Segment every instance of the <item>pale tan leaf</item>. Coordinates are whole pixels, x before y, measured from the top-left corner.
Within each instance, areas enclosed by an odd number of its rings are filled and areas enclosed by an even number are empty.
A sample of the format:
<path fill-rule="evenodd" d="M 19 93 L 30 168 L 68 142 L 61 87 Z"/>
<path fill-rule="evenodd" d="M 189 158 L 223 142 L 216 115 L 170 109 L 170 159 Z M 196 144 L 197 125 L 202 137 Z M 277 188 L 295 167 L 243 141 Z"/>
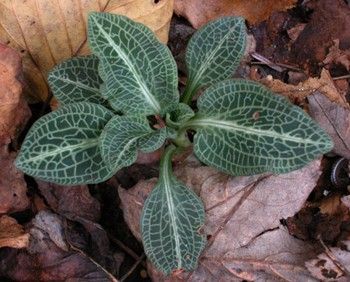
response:
<path fill-rule="evenodd" d="M 344 108 L 333 102 L 317 91 L 316 93 L 308 97 L 310 114 L 327 133 L 331 136 L 334 143 L 333 152 L 343 157 L 350 158 L 350 112 L 349 108 Z"/>
<path fill-rule="evenodd" d="M 232 177 L 218 172 L 214 169 L 202 166 L 193 162 L 179 165 L 175 171 L 176 175 L 189 187 L 199 194 L 204 203 L 206 211 L 206 223 L 202 231 L 209 237 L 207 246 L 200 259 L 198 268 L 191 274 L 181 274 L 181 277 L 187 277 L 187 281 L 240 281 L 244 280 L 253 281 L 274 281 L 278 280 L 299 281 L 312 280 L 304 265 L 305 261 L 316 255 L 313 246 L 294 238 L 281 226 L 280 221 L 284 218 L 292 216 L 302 207 L 315 185 L 320 174 L 319 161 L 315 161 L 302 169 L 290 173 L 277 176 L 269 175 L 264 176 Z M 139 222 L 142 207 L 144 202 L 155 183 L 155 179 L 139 182 L 136 186 L 128 190 L 118 188 L 126 221 L 136 237 L 140 239 Z M 164 276 L 158 276 L 155 270 L 151 269 L 154 281 L 164 281 Z"/>
<path fill-rule="evenodd" d="M 12 47 L 21 52 L 23 58 L 25 73 L 31 89 L 31 94 L 44 101 L 48 96 L 48 89 L 45 81 L 48 71 L 60 62 L 71 57 L 89 53 L 86 37 L 86 25 L 88 13 L 92 11 L 101 11 L 118 14 L 122 14 L 147 25 L 153 30 L 162 42 L 167 42 L 173 7 L 173 0 L 162 0 L 157 2 L 152 0 L 79 0 L 75 1 L 65 0 L 48 1 L 44 0 L 2 0 L 0 4 L 0 41 Z"/>
<path fill-rule="evenodd" d="M 0 217 L 0 248 L 4 247 L 17 248 L 25 248 L 28 246 L 29 242 L 29 234 L 25 232 L 22 226 L 18 224 L 16 220 L 15 219 L 5 215 L 4 215 Z"/>
<path fill-rule="evenodd" d="M 214 0 L 175 0 L 175 5 L 174 9 L 176 14 L 183 16 L 189 20 L 193 27 L 198 28 L 205 24 L 209 21 L 217 18 L 223 16 L 233 15 L 238 16 L 242 16 L 247 19 L 250 24 L 256 24 L 268 18 L 273 12 L 286 10 L 293 7 L 297 1 L 293 0 L 281 0 L 277 1 L 271 0 L 247 0 L 243 1 L 239 0 L 220 0 L 222 1 Z"/>

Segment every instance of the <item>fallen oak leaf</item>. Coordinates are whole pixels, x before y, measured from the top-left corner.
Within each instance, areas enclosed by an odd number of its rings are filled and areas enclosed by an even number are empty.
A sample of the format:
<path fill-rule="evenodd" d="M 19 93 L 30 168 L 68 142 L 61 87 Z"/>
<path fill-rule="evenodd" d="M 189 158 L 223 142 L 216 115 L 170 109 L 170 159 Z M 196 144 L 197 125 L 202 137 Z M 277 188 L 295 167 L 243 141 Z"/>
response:
<path fill-rule="evenodd" d="M 175 0 L 174 10 L 176 14 L 187 18 L 194 28 L 199 28 L 211 20 L 224 16 L 242 16 L 247 19 L 250 24 L 255 25 L 268 18 L 273 12 L 286 10 L 294 7 L 297 1 L 293 0 L 282 0 L 278 1 L 264 0 L 248 0 L 244 1 L 236 0 L 223 0 L 219 1 L 215 0 Z"/>
<path fill-rule="evenodd" d="M 31 94 L 37 99 L 45 101 L 48 97 L 48 88 L 45 81 L 49 70 L 62 61 L 77 55 L 85 55 L 89 52 L 86 37 L 87 14 L 92 11 L 99 11 L 125 15 L 150 27 L 162 42 L 167 42 L 171 18 L 173 11 L 173 0 L 152 1 L 136 0 L 80 0 L 76 1 L 64 0 L 55 1 L 37 0 L 5 0 L 0 2 L 0 42 L 8 45 L 21 52 L 23 59 L 25 72 L 29 85 L 32 89 Z"/>
<path fill-rule="evenodd" d="M 0 217 L 0 248 L 7 247 L 20 249 L 18 248 L 24 248 L 28 247 L 29 241 L 29 234 L 25 232 L 23 227 L 17 223 L 15 219 L 5 215 L 4 215 Z"/>
<path fill-rule="evenodd" d="M 249 278 L 266 280 L 281 279 L 297 281 L 303 281 L 310 276 L 304 266 L 304 262 L 315 254 L 314 247 L 289 235 L 280 224 L 281 219 L 294 215 L 303 205 L 315 185 L 320 174 L 319 161 L 315 161 L 303 169 L 279 176 L 268 176 L 262 179 L 258 176 L 240 177 L 231 177 L 218 172 L 214 169 L 202 166 L 197 163 L 186 163 L 176 168 L 175 173 L 187 186 L 192 188 L 203 200 L 206 211 L 206 223 L 202 230 L 208 237 L 211 242 L 204 251 L 199 261 L 198 267 L 192 274 L 182 273 L 177 275 L 188 281 L 201 281 L 212 277 L 220 281 L 241 281 L 244 272 L 244 280 Z M 140 239 L 139 222 L 142 206 L 149 193 L 152 189 L 156 180 L 150 179 L 139 183 L 129 190 L 118 188 L 125 219 L 134 235 Z M 152 278 L 156 281 L 171 281 L 172 277 L 168 280 L 151 267 Z M 240 277 L 228 271 L 234 269 L 238 271 L 244 266 Z M 233 255 L 240 254 L 235 262 Z M 256 250 L 260 250 L 259 257 Z M 226 263 L 223 258 L 227 258 Z"/>
<path fill-rule="evenodd" d="M 333 102 L 317 91 L 315 94 L 308 96 L 309 106 L 309 110 L 310 114 L 318 123 L 332 138 L 334 143 L 333 152 L 348 159 L 350 158 L 350 130 L 349 126 L 350 120 L 350 112 L 349 108 L 345 108 Z"/>

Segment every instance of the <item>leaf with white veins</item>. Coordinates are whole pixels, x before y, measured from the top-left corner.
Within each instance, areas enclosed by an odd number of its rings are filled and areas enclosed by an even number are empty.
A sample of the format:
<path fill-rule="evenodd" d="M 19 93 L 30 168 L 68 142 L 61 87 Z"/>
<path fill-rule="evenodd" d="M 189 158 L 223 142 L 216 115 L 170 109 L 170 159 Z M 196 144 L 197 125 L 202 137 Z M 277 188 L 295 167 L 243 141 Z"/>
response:
<path fill-rule="evenodd" d="M 134 22 L 123 16 L 104 13 L 91 13 L 89 17 L 89 39 L 90 47 L 95 55 L 99 56 L 100 62 L 99 70 L 104 83 L 101 89 L 104 97 L 110 101 L 111 105 L 115 110 L 130 114 L 144 114 L 142 115 L 164 114 L 178 103 L 179 97 L 177 89 L 177 69 L 176 64 L 167 46 L 159 42 L 152 31 L 144 25 Z"/>
<path fill-rule="evenodd" d="M 208 87 L 215 83 L 231 77 L 238 66 L 245 50 L 246 38 L 246 29 L 243 18 L 237 17 L 224 17 L 209 23 L 196 32 L 190 40 L 186 52 L 186 64 L 188 71 L 188 81 L 186 85 L 186 89 L 182 101 L 187 104 L 190 99 L 200 87 Z"/>
<path fill-rule="evenodd" d="M 112 170 L 107 169 L 102 159 L 98 145 L 98 140 L 103 128 L 114 114 L 102 106 L 91 103 L 82 102 L 65 106 L 56 111 L 50 113 L 37 120 L 28 133 L 24 141 L 20 152 L 16 160 L 16 166 L 24 172 L 32 176 L 37 177 L 46 181 L 67 185 L 97 183 L 109 179 L 113 174 Z"/>
<path fill-rule="evenodd" d="M 207 89 L 198 100 L 198 112 L 194 118 L 188 121 L 185 127 L 197 130 L 194 139 L 194 151 L 197 157 L 205 163 L 227 173 L 235 175 L 248 175 L 266 172 L 283 173 L 298 169 L 322 154 L 330 151 L 333 145 L 332 141 L 328 135 L 308 116 L 298 107 L 291 104 L 283 97 L 275 95 L 266 88 L 255 82 L 243 80 L 229 80 L 215 85 Z"/>
<path fill-rule="evenodd" d="M 145 152 L 151 152 L 156 150 L 162 146 L 167 136 L 167 130 L 154 130 L 150 127 L 146 118 L 137 116 L 114 116 L 108 123 L 103 130 L 101 135 L 99 144 L 100 146 L 102 157 L 109 169 L 116 171 L 124 167 L 130 166 L 132 164 L 136 161 L 138 150 L 141 150 Z"/>
<path fill-rule="evenodd" d="M 100 93 L 100 86 L 103 82 L 99 76 L 98 71 L 98 65 L 99 61 L 96 56 L 89 56 L 85 57 L 76 57 L 66 61 L 56 66 L 48 75 L 48 82 L 57 100 L 62 104 L 69 104 L 79 102 L 89 102 L 99 104 L 106 104 L 106 101 Z"/>
<path fill-rule="evenodd" d="M 166 151 L 161 161 L 160 170 L 160 176 L 157 184 L 146 201 L 143 210 L 141 218 L 141 229 L 144 248 L 148 258 L 157 268 L 166 274 L 178 269 L 183 269 L 189 271 L 195 269 L 199 256 L 205 245 L 205 237 L 199 234 L 200 229 L 204 223 L 205 214 L 203 205 L 201 201 L 193 191 L 189 189 L 173 175 L 171 163 L 171 157 L 176 149 L 175 146 L 170 146 Z"/>

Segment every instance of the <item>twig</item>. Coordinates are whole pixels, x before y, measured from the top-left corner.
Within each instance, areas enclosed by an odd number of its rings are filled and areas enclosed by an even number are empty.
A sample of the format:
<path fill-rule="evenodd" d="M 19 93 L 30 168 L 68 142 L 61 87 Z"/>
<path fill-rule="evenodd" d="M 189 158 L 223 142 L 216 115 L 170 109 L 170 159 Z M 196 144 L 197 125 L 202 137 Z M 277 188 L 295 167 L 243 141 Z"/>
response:
<path fill-rule="evenodd" d="M 282 72 L 283 70 L 282 68 L 290 69 L 296 71 L 304 73 L 305 72 L 301 69 L 295 66 L 290 65 L 281 63 L 276 63 L 271 61 L 265 57 L 260 54 L 254 52 L 250 54 L 252 55 L 251 56 L 260 62 L 251 62 L 252 65 L 266 65 L 275 70 L 278 72 Z"/>
<path fill-rule="evenodd" d="M 109 239 L 119 247 L 136 261 L 137 261 L 141 258 L 135 252 L 128 247 L 122 242 L 118 239 L 116 238 L 112 235 L 108 233 L 108 235 Z M 143 262 L 141 263 L 143 267 L 147 268 L 147 265 Z"/>
<path fill-rule="evenodd" d="M 126 280 L 133 272 L 137 267 L 144 259 L 145 258 L 145 254 L 142 254 L 130 269 L 127 273 L 120 278 L 120 282 L 122 282 Z"/>
<path fill-rule="evenodd" d="M 346 75 L 335 77 L 331 78 L 334 80 L 349 79 L 350 79 L 350 74 Z"/>
<path fill-rule="evenodd" d="M 72 250 L 76 251 L 88 259 L 95 265 L 100 269 L 114 282 L 118 282 L 118 280 L 109 272 L 102 266 L 89 256 L 83 252 L 83 251 L 78 248 L 77 248 L 74 246 L 67 240 L 69 245 Z"/>

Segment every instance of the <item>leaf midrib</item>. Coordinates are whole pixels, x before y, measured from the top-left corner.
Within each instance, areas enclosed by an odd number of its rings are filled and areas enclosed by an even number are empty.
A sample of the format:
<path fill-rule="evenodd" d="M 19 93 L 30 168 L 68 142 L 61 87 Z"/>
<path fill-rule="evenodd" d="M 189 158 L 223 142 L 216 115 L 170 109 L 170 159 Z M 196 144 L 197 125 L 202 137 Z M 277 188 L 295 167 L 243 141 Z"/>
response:
<path fill-rule="evenodd" d="M 74 81 L 74 80 L 64 78 L 56 76 L 53 75 L 52 77 L 67 83 L 76 85 L 80 88 L 91 91 L 97 94 L 101 93 L 100 92 L 98 88 L 94 88 L 84 84 L 78 81 Z"/>
<path fill-rule="evenodd" d="M 212 60 L 216 55 L 216 54 L 222 46 L 225 41 L 227 37 L 231 36 L 231 33 L 236 27 L 240 22 L 238 20 L 232 28 L 229 29 L 229 33 L 228 31 L 227 33 L 217 45 L 213 51 L 207 55 L 203 63 L 199 69 L 196 73 L 192 81 L 192 85 L 196 86 L 198 82 L 202 77 L 203 74 L 208 67 L 209 67 Z"/>
<path fill-rule="evenodd" d="M 79 148 L 84 150 L 91 147 L 97 146 L 98 142 L 98 138 L 93 138 L 95 139 L 85 139 L 79 143 L 74 145 L 67 146 L 55 149 L 41 154 L 31 158 L 26 158 L 24 162 L 28 163 L 30 162 L 34 162 L 38 160 L 44 159 L 50 156 L 52 156 L 60 154 L 66 151 L 74 151 L 74 150 Z"/>
<path fill-rule="evenodd" d="M 167 204 L 169 212 L 171 224 L 174 234 L 175 246 L 176 260 L 178 264 L 177 268 L 180 269 L 182 268 L 182 261 L 180 243 L 179 237 L 180 237 L 176 221 L 176 215 L 175 208 L 173 200 L 173 195 L 171 189 L 171 180 L 172 176 L 170 170 L 171 172 L 171 168 L 169 164 L 171 164 L 171 158 L 164 162 L 165 167 L 163 170 L 163 175 L 162 175 L 164 186 L 166 197 Z"/>
<path fill-rule="evenodd" d="M 102 24 L 101 26 L 95 18 L 96 17 L 91 18 L 95 21 L 96 25 L 105 37 L 109 43 L 120 56 L 124 63 L 128 66 L 137 82 L 140 87 L 140 89 L 146 99 L 146 100 L 151 107 L 156 113 L 160 112 L 161 108 L 158 102 L 150 92 L 148 88 L 142 78 L 134 67 L 134 66 L 125 53 L 119 46 L 115 44 L 115 43 L 108 33 L 104 30 Z"/>
<path fill-rule="evenodd" d="M 317 140 L 313 140 L 308 138 L 303 138 L 292 136 L 288 134 L 282 134 L 275 131 L 267 130 L 262 130 L 247 126 L 242 126 L 232 121 L 228 121 L 211 118 L 202 118 L 200 119 L 196 119 L 189 122 L 187 124 L 188 127 L 211 127 L 225 130 L 234 133 L 239 132 L 246 133 L 259 136 L 266 136 L 274 138 L 278 138 L 280 139 L 297 143 L 310 144 L 323 144 L 323 142 L 317 142 Z"/>

